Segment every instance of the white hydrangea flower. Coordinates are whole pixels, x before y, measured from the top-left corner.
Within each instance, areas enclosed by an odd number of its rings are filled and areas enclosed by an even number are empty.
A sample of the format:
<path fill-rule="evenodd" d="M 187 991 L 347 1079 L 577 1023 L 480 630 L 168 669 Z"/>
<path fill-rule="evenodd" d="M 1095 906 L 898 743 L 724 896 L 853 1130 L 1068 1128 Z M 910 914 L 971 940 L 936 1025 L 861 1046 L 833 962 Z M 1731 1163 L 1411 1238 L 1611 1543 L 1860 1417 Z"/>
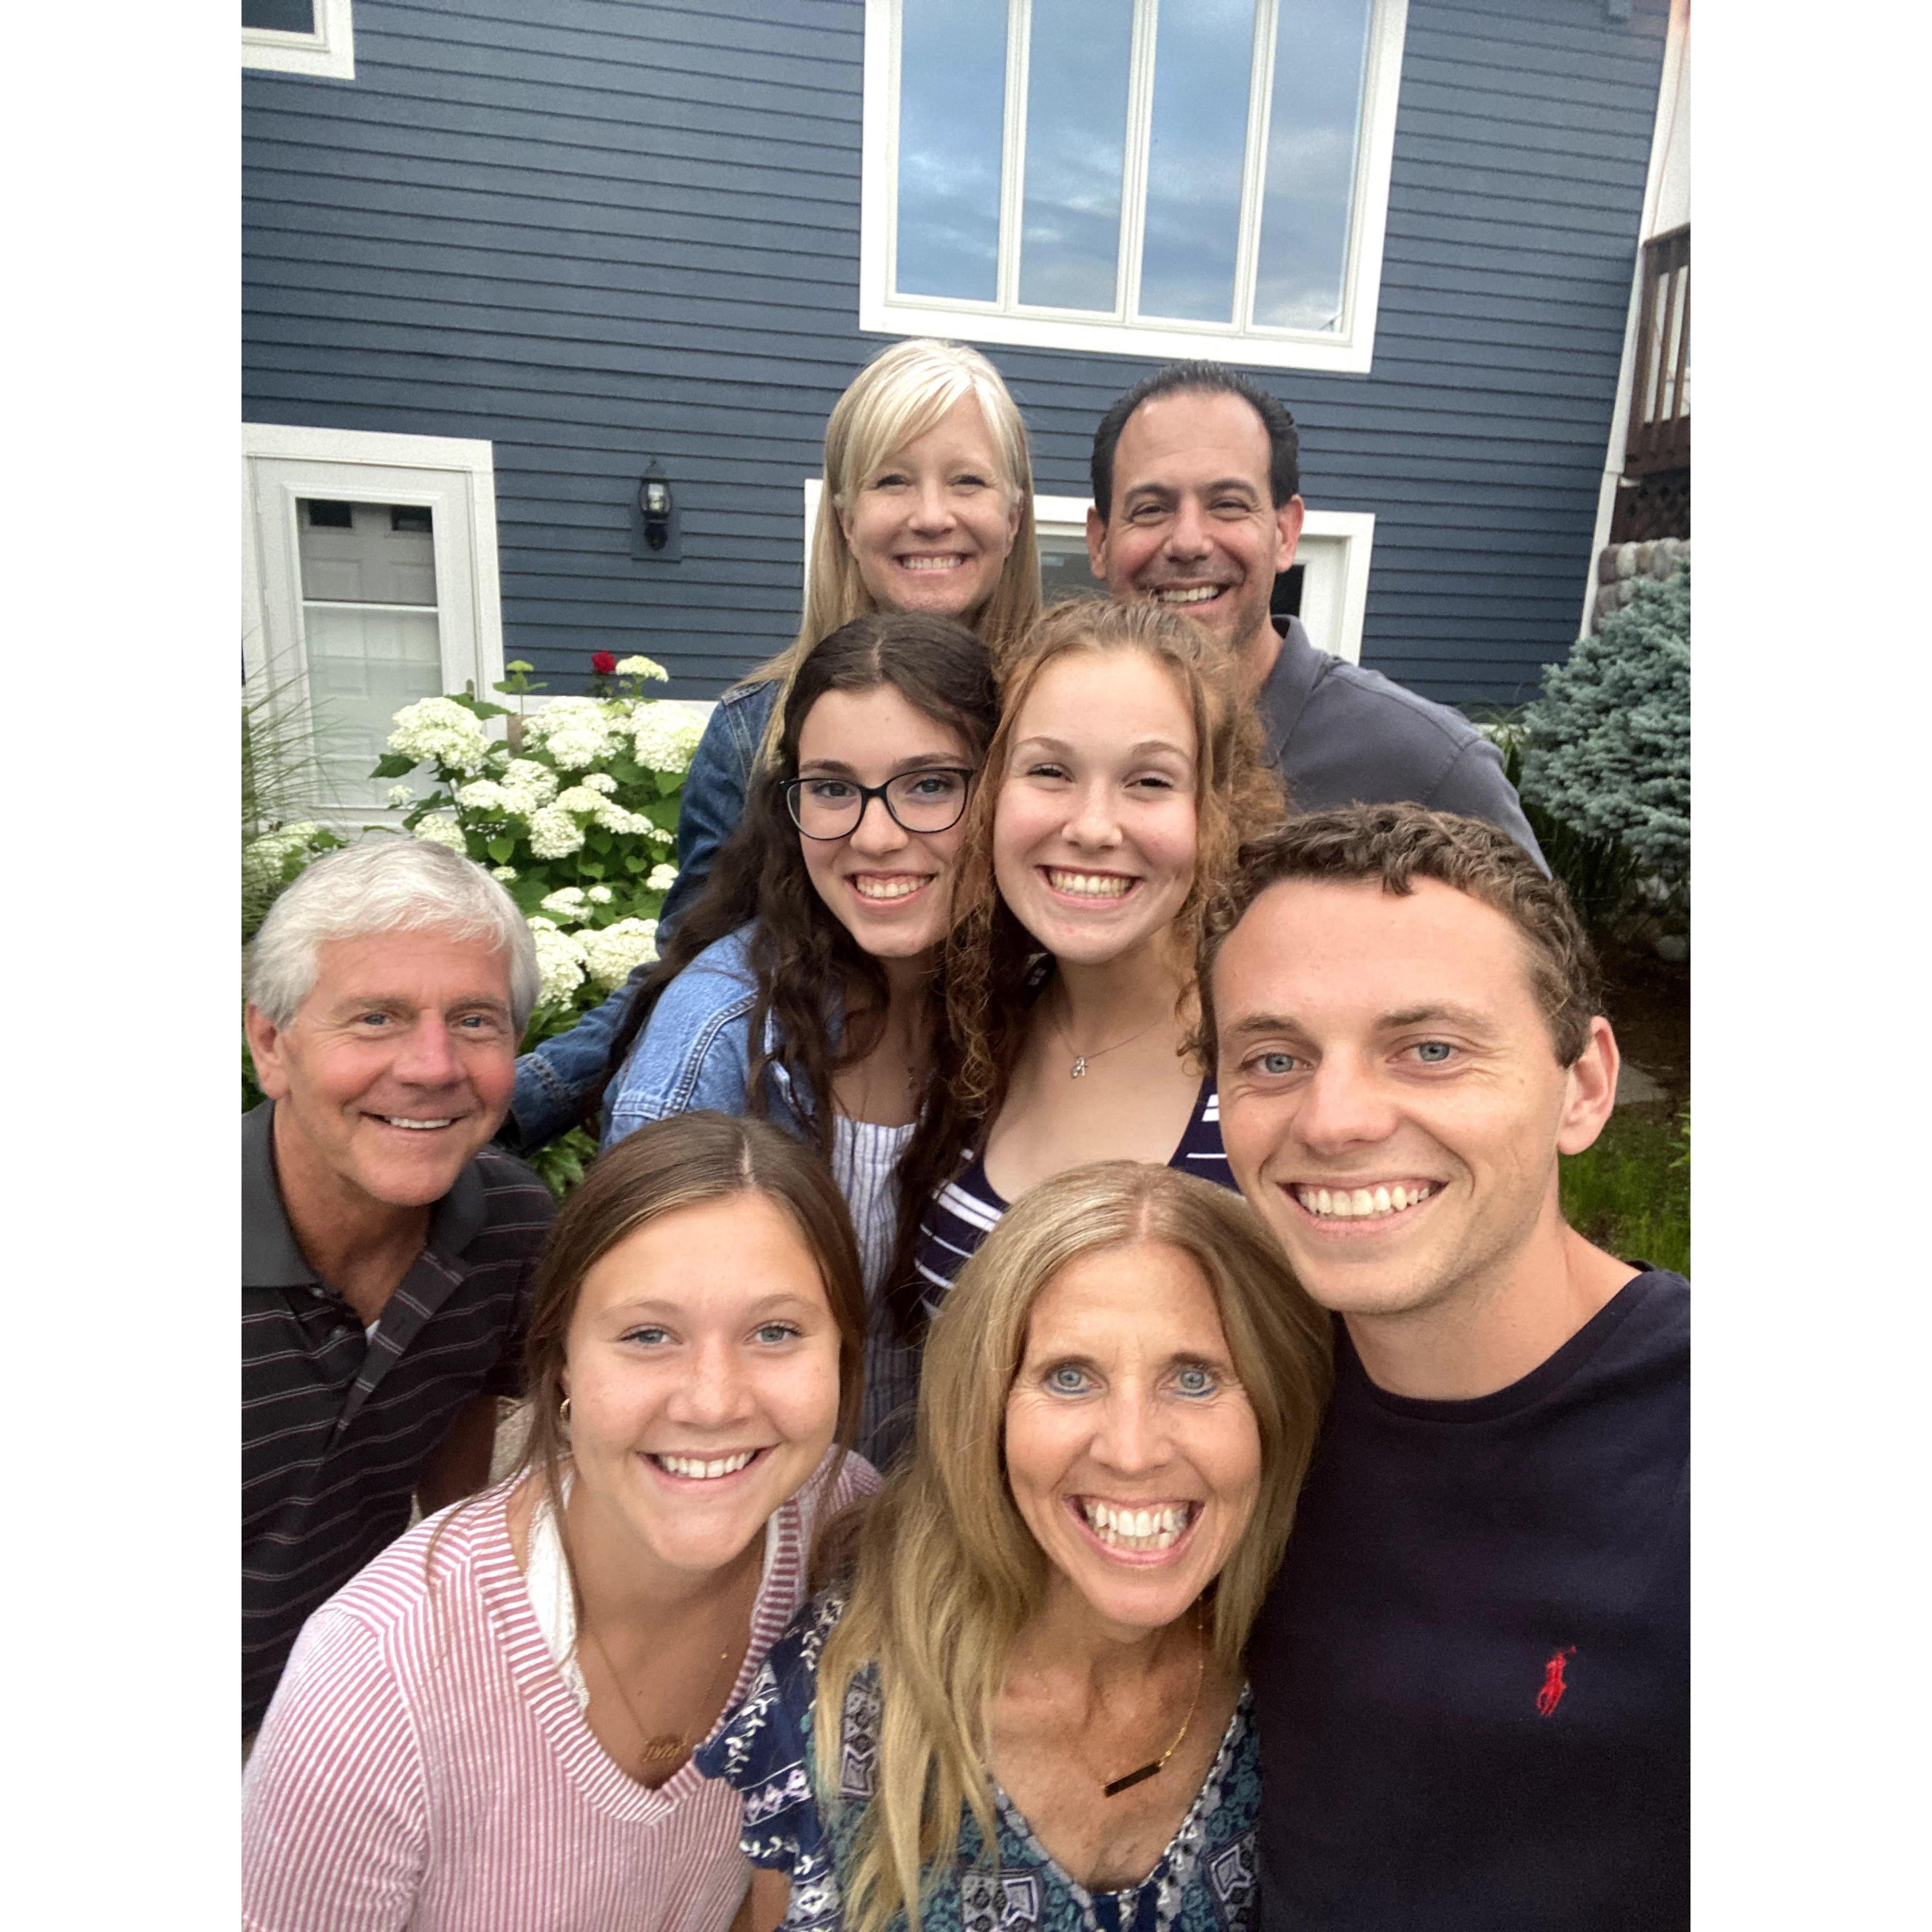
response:
<path fill-rule="evenodd" d="M 506 864 L 491 868 L 490 877 L 506 884 L 516 880 L 518 876 L 518 869 Z"/>
<path fill-rule="evenodd" d="M 387 806 L 392 809 L 406 809 L 416 802 L 416 794 L 410 787 L 398 784 L 390 787 L 387 794 Z"/>
<path fill-rule="evenodd" d="M 586 788 L 608 795 L 614 794 L 618 789 L 617 781 L 607 772 L 590 772 L 584 774 L 578 781 L 580 788 Z"/>
<path fill-rule="evenodd" d="M 603 884 L 594 884 L 587 890 L 586 897 L 594 904 L 604 904 L 611 903 L 614 896 L 611 888 Z"/>
<path fill-rule="evenodd" d="M 394 713 L 392 730 L 387 741 L 388 750 L 426 763 L 445 764 L 466 772 L 480 770 L 489 744 L 482 721 L 460 705 L 446 697 L 432 697 L 416 701 Z"/>
<path fill-rule="evenodd" d="M 534 939 L 540 976 L 540 986 L 537 1004 L 541 1006 L 566 1003 L 584 982 L 586 968 L 583 950 L 574 937 L 562 932 L 550 921 L 533 917 L 528 921 Z"/>
<path fill-rule="evenodd" d="M 514 761 L 506 770 L 500 784 L 508 808 L 527 818 L 554 800 L 559 788 L 556 773 L 533 760 L 520 760 Z"/>
<path fill-rule="evenodd" d="M 517 808 L 502 784 L 488 778 L 478 778 L 458 788 L 454 794 L 457 803 L 466 809 L 498 815 Z"/>
<path fill-rule="evenodd" d="M 670 863 L 665 862 L 657 865 L 650 872 L 646 883 L 646 890 L 652 892 L 665 892 L 669 890 L 678 876 L 677 868 Z"/>
<path fill-rule="evenodd" d="M 657 922 L 650 919 L 626 918 L 598 931 L 582 932 L 575 935 L 591 978 L 605 990 L 613 990 L 623 983 L 637 965 L 658 958 L 655 940 Z"/>
<path fill-rule="evenodd" d="M 462 828 L 454 818 L 445 814 L 432 814 L 419 820 L 413 831 L 417 839 L 439 843 L 460 854 L 466 854 L 466 842 Z"/>
<path fill-rule="evenodd" d="M 598 813 L 607 806 L 604 795 L 600 791 L 580 784 L 573 785 L 560 793 L 554 802 L 554 808 L 561 812 Z"/>
<path fill-rule="evenodd" d="M 686 772 L 701 734 L 702 727 L 687 713 L 660 702 L 639 706 L 631 722 L 637 760 L 652 771 L 673 774 Z"/>
<path fill-rule="evenodd" d="M 559 769 L 575 772 L 596 763 L 616 748 L 614 721 L 602 700 L 580 698 L 563 698 L 555 700 L 526 721 L 525 741 L 545 750 Z"/>
<path fill-rule="evenodd" d="M 615 667 L 616 674 L 668 682 L 667 670 L 646 656 L 637 655 L 620 659 Z"/>
<path fill-rule="evenodd" d="M 549 860 L 565 857 L 581 849 L 584 842 L 584 831 L 570 812 L 551 804 L 537 809 L 529 818 L 529 832 L 531 854 L 538 859 Z"/>
<path fill-rule="evenodd" d="M 613 832 L 636 836 L 654 837 L 660 830 L 652 821 L 610 801 L 599 798 L 596 810 L 596 823 Z"/>
<path fill-rule="evenodd" d="M 544 911 L 560 919 L 581 917 L 585 896 L 584 888 L 568 885 L 546 896 L 538 902 Z"/>

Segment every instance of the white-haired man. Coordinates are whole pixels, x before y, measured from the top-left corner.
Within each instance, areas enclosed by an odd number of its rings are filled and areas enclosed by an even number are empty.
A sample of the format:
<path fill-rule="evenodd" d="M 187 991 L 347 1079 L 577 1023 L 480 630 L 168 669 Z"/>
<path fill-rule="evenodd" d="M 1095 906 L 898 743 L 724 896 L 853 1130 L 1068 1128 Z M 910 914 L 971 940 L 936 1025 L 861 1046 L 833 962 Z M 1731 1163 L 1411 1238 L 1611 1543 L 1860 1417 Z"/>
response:
<path fill-rule="evenodd" d="M 530 930 L 500 886 L 462 856 L 428 842 L 386 841 L 325 856 L 290 885 L 272 908 L 250 951 L 245 1028 L 265 1102 L 243 1120 L 243 1726 L 257 1726 L 304 1618 L 408 1525 L 412 1496 L 429 1512 L 482 1486 L 488 1477 L 498 1395 L 518 1394 L 530 1277 L 554 1206 L 530 1169 L 489 1144 L 509 1104 L 518 1040 L 539 986 Z"/>

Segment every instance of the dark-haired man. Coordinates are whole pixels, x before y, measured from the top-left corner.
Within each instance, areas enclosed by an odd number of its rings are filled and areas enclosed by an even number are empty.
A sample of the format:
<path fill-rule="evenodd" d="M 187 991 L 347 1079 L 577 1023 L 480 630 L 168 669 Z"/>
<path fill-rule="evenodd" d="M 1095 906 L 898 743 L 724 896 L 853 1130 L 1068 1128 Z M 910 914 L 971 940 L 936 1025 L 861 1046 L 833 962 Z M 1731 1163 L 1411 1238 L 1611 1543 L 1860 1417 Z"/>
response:
<path fill-rule="evenodd" d="M 1168 366 L 1117 400 L 1096 430 L 1087 540 L 1092 570 L 1116 598 L 1148 596 L 1178 608 L 1241 656 L 1267 722 L 1268 756 L 1280 766 L 1296 808 L 1310 811 L 1346 803 L 1406 800 L 1478 817 L 1501 826 L 1539 860 L 1542 858 L 1496 748 L 1457 712 L 1315 647 L 1298 619 L 1273 620 L 1270 606 L 1276 576 L 1291 566 L 1303 523 L 1296 430 L 1287 410 L 1256 383 L 1219 364 L 1190 361 Z"/>
<path fill-rule="evenodd" d="M 1327 1932 L 1640 1932 L 1688 1922 L 1688 1286 L 1683 1277 L 1605 1253 L 1565 1224 L 1558 1200 L 1558 1159 L 1593 1143 L 1612 1107 L 1618 1060 L 1586 940 L 1564 896 L 1505 836 L 1471 818 L 1384 805 L 1310 814 L 1252 851 L 1201 960 L 1204 1022 L 1216 1060 L 1223 1142 L 1235 1174 L 1314 1298 L 1337 1314 L 1337 1388 L 1281 1570 L 1258 1622 L 1250 1654 L 1267 1796 L 1260 1829 L 1264 1932 L 1320 1925 Z"/>

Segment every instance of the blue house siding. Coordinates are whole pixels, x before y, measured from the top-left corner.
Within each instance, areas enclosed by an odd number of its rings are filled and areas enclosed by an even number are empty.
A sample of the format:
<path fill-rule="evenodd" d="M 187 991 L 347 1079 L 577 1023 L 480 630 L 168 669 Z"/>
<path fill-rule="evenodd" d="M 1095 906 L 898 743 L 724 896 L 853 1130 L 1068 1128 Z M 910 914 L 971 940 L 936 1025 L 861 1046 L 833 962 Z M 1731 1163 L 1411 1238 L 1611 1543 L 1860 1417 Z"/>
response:
<path fill-rule="evenodd" d="M 705 697 L 790 639 L 800 604 L 802 477 L 818 473 L 824 417 L 853 372 L 885 339 L 858 331 L 862 0 L 727 0 L 700 8 L 608 0 L 356 0 L 354 81 L 244 75 L 244 415 L 250 421 L 489 439 L 495 444 L 505 644 L 560 690 L 576 686 L 592 650 L 646 650 L 671 670 L 675 694 Z M 1617 379 L 1667 15 L 1666 0 L 1634 0 L 1630 22 L 1612 22 L 1601 0 L 1410 0 L 1374 367 L 1366 377 L 1256 370 L 1302 426 L 1304 494 L 1312 506 L 1377 514 L 1363 660 L 1432 696 L 1474 704 L 1521 699 L 1575 635 Z M 1040 490 L 1084 496 L 1092 426 L 1112 398 L 1156 365 L 1146 360 L 991 346 L 1033 431 Z M 630 556 L 631 502 L 651 458 L 678 492 L 683 561 L 645 564 Z"/>

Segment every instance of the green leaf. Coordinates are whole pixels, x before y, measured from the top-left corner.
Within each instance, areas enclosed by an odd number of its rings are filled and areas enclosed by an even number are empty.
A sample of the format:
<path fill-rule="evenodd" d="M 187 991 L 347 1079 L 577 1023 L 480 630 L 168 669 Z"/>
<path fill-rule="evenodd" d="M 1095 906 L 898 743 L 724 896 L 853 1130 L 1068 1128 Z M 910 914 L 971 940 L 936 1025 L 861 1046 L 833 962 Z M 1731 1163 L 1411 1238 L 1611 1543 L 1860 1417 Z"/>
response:
<path fill-rule="evenodd" d="M 661 772 L 656 775 L 657 788 L 661 796 L 668 796 L 680 792 L 684 782 L 684 774 Z"/>
<path fill-rule="evenodd" d="M 647 855 L 632 850 L 623 856 L 622 862 L 625 869 L 634 874 L 643 874 L 650 868 L 652 862 Z"/>
<path fill-rule="evenodd" d="M 514 849 L 514 840 L 507 836 L 490 838 L 488 842 L 488 853 L 499 866 L 509 863 Z"/>
<path fill-rule="evenodd" d="M 372 777 L 381 778 L 396 778 L 408 775 L 416 769 L 418 760 L 400 753 L 388 752 L 381 757 L 370 774 Z"/>
<path fill-rule="evenodd" d="M 578 869 L 584 875 L 595 880 L 602 880 L 606 869 L 603 865 L 596 861 L 586 860 L 580 861 Z"/>
<path fill-rule="evenodd" d="M 611 850 L 612 835 L 608 828 L 601 825 L 591 826 L 586 832 L 586 844 L 587 848 L 601 854 L 608 853 Z"/>

